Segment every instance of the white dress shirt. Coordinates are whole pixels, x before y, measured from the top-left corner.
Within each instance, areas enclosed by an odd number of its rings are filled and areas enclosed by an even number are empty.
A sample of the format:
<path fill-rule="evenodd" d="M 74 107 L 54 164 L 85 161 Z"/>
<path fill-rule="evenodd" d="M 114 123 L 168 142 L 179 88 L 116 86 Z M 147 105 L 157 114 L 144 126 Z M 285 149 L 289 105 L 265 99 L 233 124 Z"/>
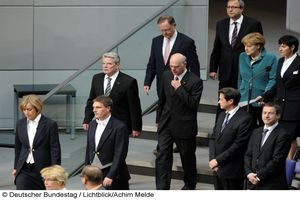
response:
<path fill-rule="evenodd" d="M 237 22 L 237 36 L 240 30 L 241 25 L 243 20 L 243 15 L 241 15 L 241 16 L 238 20 L 234 21 L 231 19 L 230 18 L 230 22 L 229 25 L 230 23 L 229 30 L 229 37 L 228 35 L 229 39 L 230 43 L 231 43 L 232 36 L 235 24 L 234 26 L 234 22 Z"/>
<path fill-rule="evenodd" d="M 177 37 L 177 33 L 178 34 L 176 30 L 175 31 L 173 35 L 170 39 L 170 52 L 171 52 L 174 45 L 175 41 Z M 163 54 L 163 58 L 165 55 L 164 56 L 166 45 L 168 38 L 166 38 L 164 37 L 162 50 Z"/>
<path fill-rule="evenodd" d="M 38 125 L 39 122 L 41 118 L 41 114 L 38 114 L 36 118 L 33 120 L 31 120 L 27 119 L 27 130 L 29 142 L 30 147 L 30 151 L 28 156 L 26 162 L 27 163 L 33 164 L 35 162 L 34 159 L 32 152 L 33 150 L 33 143 L 36 133 Z"/>
<path fill-rule="evenodd" d="M 281 77 L 285 76 L 284 75 L 284 74 L 288 68 L 294 60 L 296 58 L 297 54 L 295 53 L 294 55 L 289 58 L 284 60 L 283 65 L 281 69 Z"/>
<path fill-rule="evenodd" d="M 111 81 L 111 89 L 112 89 L 117 77 L 119 73 L 119 69 L 116 73 L 111 76 L 110 75 Z M 107 86 L 108 80 L 107 81 L 108 75 L 105 75 L 104 79 L 103 88 L 104 90 L 102 91 L 105 91 Z"/>

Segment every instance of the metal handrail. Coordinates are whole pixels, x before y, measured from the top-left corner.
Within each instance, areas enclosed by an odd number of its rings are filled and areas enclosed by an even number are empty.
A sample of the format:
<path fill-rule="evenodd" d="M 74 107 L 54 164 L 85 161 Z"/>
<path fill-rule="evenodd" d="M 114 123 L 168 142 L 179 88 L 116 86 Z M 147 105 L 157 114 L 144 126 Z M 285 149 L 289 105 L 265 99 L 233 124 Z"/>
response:
<path fill-rule="evenodd" d="M 161 14 L 172 6 L 180 0 L 172 0 L 170 3 L 166 4 L 163 8 L 159 10 L 151 16 L 140 25 L 138 26 L 130 32 L 125 36 L 105 50 L 103 53 L 110 51 L 118 46 L 122 43 L 141 29 L 148 24 L 155 18 Z M 68 78 L 63 82 L 46 94 L 43 99 L 44 101 L 49 98 L 62 88 L 71 81 L 87 69 L 89 68 L 97 62 L 103 57 L 99 56 L 95 61 L 82 68 L 76 72 Z M 69 178 L 70 178 L 79 174 L 84 165 L 84 162 L 83 162 L 71 172 L 69 174 Z M 157 101 L 156 101 L 148 108 L 143 112 L 143 115 L 147 114 L 151 109 L 153 112 L 153 108 L 155 109 L 157 105 Z"/>
<path fill-rule="evenodd" d="M 71 81 L 81 74 L 83 72 L 89 68 L 93 65 L 100 60 L 101 60 L 102 56 L 105 52 L 108 52 L 114 49 L 129 38 L 148 24 L 155 18 L 168 9 L 180 0 L 172 0 L 161 9 L 159 10 L 143 22 L 122 38 L 103 51 L 97 59 L 85 66 L 80 69 L 73 74 L 64 81 L 54 88 L 41 98 L 44 101 L 51 97 L 52 96 L 57 92 Z"/>

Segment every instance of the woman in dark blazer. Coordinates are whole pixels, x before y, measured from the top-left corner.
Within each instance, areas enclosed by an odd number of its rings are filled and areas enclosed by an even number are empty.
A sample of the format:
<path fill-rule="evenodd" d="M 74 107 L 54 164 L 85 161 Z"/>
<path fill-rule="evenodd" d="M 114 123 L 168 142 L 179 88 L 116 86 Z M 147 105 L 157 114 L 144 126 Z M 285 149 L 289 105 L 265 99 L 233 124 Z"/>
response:
<path fill-rule="evenodd" d="M 239 59 L 238 87 L 241 94 L 241 98 L 240 102 L 247 102 L 250 94 L 250 99 L 254 99 L 272 88 L 275 83 L 275 79 L 277 64 L 277 59 L 275 55 L 269 52 L 267 52 L 264 46 L 265 44 L 265 40 L 262 34 L 257 32 L 253 32 L 255 33 L 250 33 L 243 37 L 242 42 L 245 47 L 245 52 L 241 53 Z M 262 107 L 258 103 L 254 103 L 249 106 L 249 112 L 253 119 L 253 128 L 263 125 L 262 116 Z M 251 87 L 252 91 L 249 95 L 250 91 L 249 87 Z M 248 106 L 246 104 L 245 108 Z"/>
<path fill-rule="evenodd" d="M 15 141 L 15 155 L 14 168 L 12 174 L 15 178 L 16 190 L 44 190 L 45 188 L 42 178 L 40 174 L 40 170 L 54 164 L 61 165 L 61 151 L 58 133 L 57 123 L 45 117 L 41 112 L 43 105 L 42 101 L 35 95 L 29 95 L 23 97 L 19 107 L 22 112 L 24 113 L 25 117 L 17 122 L 16 126 Z"/>
<path fill-rule="evenodd" d="M 276 84 L 271 90 L 267 92 L 262 96 L 265 102 L 269 101 L 273 97 L 275 97 L 275 101 L 279 104 L 282 110 L 281 118 L 280 119 L 280 123 L 292 137 L 292 141 L 291 146 L 289 153 L 288 158 L 291 159 L 295 153 L 297 146 L 296 138 L 300 136 L 300 84 L 300 56 L 296 53 L 298 49 L 299 43 L 298 39 L 291 35 L 285 35 L 280 38 L 278 42 L 279 46 L 279 52 L 283 57 L 279 59 L 278 64 L 276 76 Z"/>

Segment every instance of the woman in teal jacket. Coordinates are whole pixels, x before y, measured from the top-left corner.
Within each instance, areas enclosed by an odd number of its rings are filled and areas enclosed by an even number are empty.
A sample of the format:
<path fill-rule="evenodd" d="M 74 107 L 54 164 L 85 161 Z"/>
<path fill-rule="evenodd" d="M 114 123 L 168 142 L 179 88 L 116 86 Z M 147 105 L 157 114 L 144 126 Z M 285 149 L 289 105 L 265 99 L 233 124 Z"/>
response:
<path fill-rule="evenodd" d="M 247 107 L 247 103 L 249 96 L 249 88 L 252 88 L 250 99 L 255 99 L 260 96 L 266 91 L 270 90 L 275 83 L 276 70 L 277 66 L 277 59 L 275 55 L 265 50 L 265 40 L 263 36 L 258 32 L 247 34 L 242 40 L 245 47 L 245 52 L 241 53 L 239 59 L 239 69 L 238 84 L 238 88 L 241 94 L 241 98 L 240 103 L 241 106 L 245 105 L 245 110 Z M 262 107 L 257 103 L 255 102 L 249 105 L 249 111 L 253 118 L 254 128 L 263 125 L 261 117 Z"/>

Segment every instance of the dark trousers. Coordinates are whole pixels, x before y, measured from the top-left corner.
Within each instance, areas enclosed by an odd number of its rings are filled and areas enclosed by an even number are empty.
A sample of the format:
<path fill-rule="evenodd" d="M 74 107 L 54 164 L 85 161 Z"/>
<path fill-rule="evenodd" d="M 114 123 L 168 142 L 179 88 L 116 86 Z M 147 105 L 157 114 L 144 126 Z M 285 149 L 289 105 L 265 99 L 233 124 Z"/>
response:
<path fill-rule="evenodd" d="M 174 138 L 169 127 L 168 123 L 158 135 L 158 142 L 159 150 L 156 159 L 155 163 L 156 177 L 156 189 L 161 190 L 169 190 L 171 182 L 172 175 L 173 155 L 173 142 L 175 142 L 178 147 L 184 173 L 184 182 L 186 187 L 190 189 L 195 189 L 197 181 L 196 156 L 195 157 L 196 145 L 196 138 L 188 139 Z"/>
<path fill-rule="evenodd" d="M 243 190 L 244 188 L 244 179 L 224 179 L 217 176 L 216 181 L 215 189 L 218 190 Z"/>
<path fill-rule="evenodd" d="M 118 176 L 114 178 L 111 186 L 105 189 L 110 190 L 129 190 L 129 181 L 130 177 L 127 166 L 125 163 L 124 165 L 120 166 L 120 168 Z M 102 168 L 103 178 L 105 178 L 109 172 L 110 168 L 111 167 L 108 167 L 103 169 Z"/>
<path fill-rule="evenodd" d="M 252 126 L 254 129 L 264 125 L 263 121 L 262 120 L 262 107 L 255 107 L 251 105 L 249 107 L 249 113 L 252 117 Z M 246 112 L 247 110 L 247 106 L 245 106 L 241 108 L 245 110 Z"/>
<path fill-rule="evenodd" d="M 17 176 L 15 182 L 17 191 L 18 190 L 45 190 L 44 182 L 43 181 L 39 171 L 34 164 L 29 164 L 25 163 L 22 168 L 20 172 Z"/>

